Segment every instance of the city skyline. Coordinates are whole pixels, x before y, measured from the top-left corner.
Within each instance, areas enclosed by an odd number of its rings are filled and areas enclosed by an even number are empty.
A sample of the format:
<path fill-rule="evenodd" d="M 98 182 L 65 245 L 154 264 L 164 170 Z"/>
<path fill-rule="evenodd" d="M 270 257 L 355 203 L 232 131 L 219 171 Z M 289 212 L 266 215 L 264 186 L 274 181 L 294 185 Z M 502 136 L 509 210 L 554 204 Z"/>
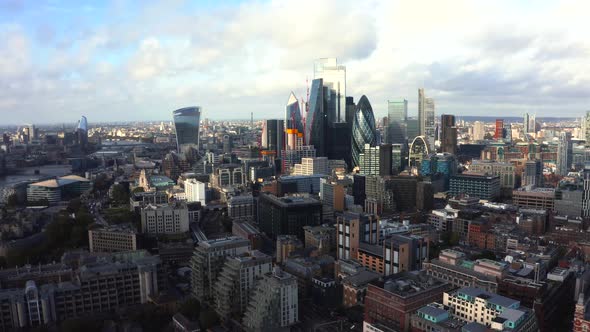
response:
<path fill-rule="evenodd" d="M 292 90 L 299 100 L 306 99 L 306 90 L 314 76 L 314 60 L 334 56 L 340 65 L 346 66 L 346 95 L 358 98 L 365 94 L 371 99 L 377 119 L 387 114 L 387 100 L 400 97 L 408 100 L 409 116 L 416 114 L 418 107 L 416 89 L 423 88 L 436 101 L 437 114 L 474 115 L 496 114 L 503 116 L 528 112 L 542 117 L 558 113 L 573 117 L 581 116 L 588 108 L 590 95 L 585 88 L 590 80 L 590 75 L 584 70 L 590 45 L 583 33 L 587 24 L 583 15 L 587 2 L 537 2 L 533 5 L 504 2 L 486 4 L 458 1 L 452 4 L 432 2 L 372 2 L 361 5 L 350 2 L 226 2 L 219 4 L 163 1 L 141 6 L 134 2 L 36 3 L 15 0 L 6 2 L 0 8 L 0 33 L 6 42 L 1 48 L 0 81 L 5 87 L 0 95 L 1 124 L 69 122 L 83 114 L 97 122 L 114 121 L 161 120 L 172 109 L 197 104 L 202 106 L 206 117 L 218 120 L 247 118 L 252 110 L 261 118 L 282 118 L 285 97 Z M 429 7 L 421 24 L 409 19 L 424 9 Z M 349 31 L 347 22 L 365 21 L 345 36 L 337 32 Z M 335 22 L 329 18 L 335 12 L 345 13 L 346 18 Z M 284 29 L 295 24 L 299 29 Z"/>

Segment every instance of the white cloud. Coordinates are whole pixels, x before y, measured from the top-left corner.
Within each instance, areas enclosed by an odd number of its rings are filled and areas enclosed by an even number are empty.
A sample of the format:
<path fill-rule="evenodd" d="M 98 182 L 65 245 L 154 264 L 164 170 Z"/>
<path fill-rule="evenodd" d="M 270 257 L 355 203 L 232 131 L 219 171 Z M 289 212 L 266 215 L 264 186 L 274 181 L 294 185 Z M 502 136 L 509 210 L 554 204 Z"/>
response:
<path fill-rule="evenodd" d="M 366 93 L 379 117 L 384 114 L 387 99 L 401 96 L 410 99 L 410 109 L 415 109 L 416 89 L 423 85 L 436 100 L 438 112 L 484 114 L 490 110 L 507 115 L 527 109 L 572 115 L 587 109 L 590 98 L 587 88 L 590 81 L 589 61 L 590 43 L 586 35 L 590 28 L 584 9 L 590 9 L 586 1 L 545 2 L 525 5 L 508 1 L 482 3 L 465 0 L 439 1 L 297 1 L 274 0 L 203 9 L 190 8 L 191 2 L 156 2 L 138 10 L 117 2 L 108 10 L 109 21 L 96 25 L 89 24 L 61 34 L 54 28 L 48 43 L 35 42 L 38 36 L 28 36 L 22 27 L 26 22 L 0 27 L 0 34 L 4 42 L 0 47 L 0 82 L 5 87 L 0 93 L 0 114 L 20 105 L 24 122 L 39 119 L 53 120 L 50 113 L 77 118 L 82 111 L 92 120 L 168 119 L 170 110 L 188 104 L 200 104 L 215 115 L 231 118 L 246 118 L 252 110 L 260 117 L 279 117 L 290 90 L 304 98 L 306 77 L 311 79 L 314 58 L 334 56 L 347 66 L 347 92 L 357 98 Z"/>

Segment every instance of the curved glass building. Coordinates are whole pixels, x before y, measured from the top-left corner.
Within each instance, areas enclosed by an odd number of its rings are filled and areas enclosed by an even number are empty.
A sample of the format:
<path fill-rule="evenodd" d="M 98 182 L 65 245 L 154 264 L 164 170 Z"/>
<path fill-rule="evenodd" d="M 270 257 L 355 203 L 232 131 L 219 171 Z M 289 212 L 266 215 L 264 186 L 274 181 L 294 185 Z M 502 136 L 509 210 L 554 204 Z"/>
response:
<path fill-rule="evenodd" d="M 76 132 L 78 143 L 79 144 L 83 146 L 83 147 L 87 145 L 88 141 L 88 124 L 86 116 L 82 116 L 80 120 L 78 122 L 78 126 Z"/>
<path fill-rule="evenodd" d="M 376 129 L 375 120 L 372 108 L 367 97 L 363 95 L 357 104 L 352 127 L 352 152 L 351 150 L 353 167 L 360 166 L 360 154 L 363 153 L 365 144 L 368 144 L 374 146 L 376 142 Z"/>
<path fill-rule="evenodd" d="M 285 123 L 286 124 L 285 129 L 297 129 L 299 133 L 303 133 L 303 125 L 301 113 L 298 100 L 297 99 L 293 92 L 291 92 L 286 106 Z"/>
<path fill-rule="evenodd" d="M 186 149 L 191 147 L 198 150 L 199 142 L 199 127 L 201 111 L 201 108 L 197 106 L 183 108 L 173 111 L 173 116 L 176 135 L 178 152 L 184 152 Z"/>
<path fill-rule="evenodd" d="M 325 148 L 325 135 L 324 122 L 325 122 L 323 90 L 323 79 L 314 79 L 311 86 L 309 104 L 309 110 L 306 116 L 305 131 L 305 144 L 314 146 L 316 150 L 317 156 L 324 156 Z"/>
<path fill-rule="evenodd" d="M 410 145 L 409 158 L 409 167 L 416 167 L 420 170 L 422 159 L 423 161 L 424 157 L 430 154 L 429 147 L 426 136 L 416 136 Z"/>

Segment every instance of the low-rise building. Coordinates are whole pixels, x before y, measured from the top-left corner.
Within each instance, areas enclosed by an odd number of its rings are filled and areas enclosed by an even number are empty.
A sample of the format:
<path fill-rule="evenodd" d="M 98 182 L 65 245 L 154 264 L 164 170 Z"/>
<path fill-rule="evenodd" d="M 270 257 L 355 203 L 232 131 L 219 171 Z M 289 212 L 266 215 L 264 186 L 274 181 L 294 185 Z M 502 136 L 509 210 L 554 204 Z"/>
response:
<path fill-rule="evenodd" d="M 92 229 L 88 231 L 89 241 L 89 248 L 91 252 L 107 252 L 130 251 L 137 250 L 138 248 L 137 233 L 134 227 L 128 224 L 122 224 L 120 225 L 114 225 L 97 229 Z"/>
<path fill-rule="evenodd" d="M 493 200 L 500 196 L 500 181 L 499 176 L 488 175 L 468 172 L 467 173 L 459 174 L 451 177 L 450 182 L 450 188 L 449 193 L 454 196 L 461 195 L 465 195 L 477 197 L 484 200 Z"/>
<path fill-rule="evenodd" d="M 141 224 L 143 233 L 152 234 L 175 234 L 189 232 L 189 211 L 185 202 L 176 202 L 172 204 L 160 205 L 153 205 L 151 204 L 141 209 Z"/>

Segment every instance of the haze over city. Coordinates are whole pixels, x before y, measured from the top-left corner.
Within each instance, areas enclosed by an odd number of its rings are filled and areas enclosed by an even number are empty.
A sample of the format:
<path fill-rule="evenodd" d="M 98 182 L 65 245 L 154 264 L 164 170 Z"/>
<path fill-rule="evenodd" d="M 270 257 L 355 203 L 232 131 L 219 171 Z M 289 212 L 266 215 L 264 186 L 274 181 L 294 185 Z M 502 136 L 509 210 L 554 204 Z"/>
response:
<path fill-rule="evenodd" d="M 347 94 L 357 97 L 368 95 L 378 118 L 386 114 L 387 99 L 401 97 L 408 99 L 410 114 L 417 111 L 417 87 L 424 87 L 437 102 L 437 112 L 460 115 L 511 115 L 529 112 L 541 117 L 558 115 L 577 117 L 585 111 L 590 100 L 589 41 L 586 34 L 590 29 L 586 14 L 590 10 L 588 1 L 475 2 L 471 1 L 232 1 L 225 2 L 197 1 L 42 1 L 8 0 L 0 2 L 0 87 L 0 124 L 73 122 L 83 113 L 95 122 L 169 119 L 169 111 L 188 105 L 202 105 L 206 117 L 214 119 L 248 119 L 253 111 L 256 118 L 279 117 L 291 90 L 301 100 L 306 98 L 306 90 L 313 78 L 313 59 L 334 56 L 347 68 Z"/>

